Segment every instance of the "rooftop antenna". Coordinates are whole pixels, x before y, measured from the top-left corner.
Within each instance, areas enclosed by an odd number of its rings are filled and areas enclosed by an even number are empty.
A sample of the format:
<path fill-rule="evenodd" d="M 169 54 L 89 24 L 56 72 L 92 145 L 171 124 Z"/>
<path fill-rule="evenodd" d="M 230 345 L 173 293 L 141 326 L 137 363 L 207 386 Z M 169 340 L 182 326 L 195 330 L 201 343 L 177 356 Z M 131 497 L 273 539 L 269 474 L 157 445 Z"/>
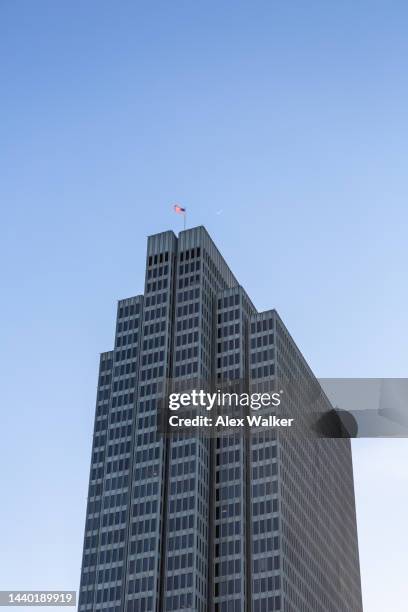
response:
<path fill-rule="evenodd" d="M 182 207 L 180 204 L 176 203 L 173 205 L 173 209 L 175 213 L 183 215 L 183 228 L 185 231 L 186 227 L 186 208 Z"/>

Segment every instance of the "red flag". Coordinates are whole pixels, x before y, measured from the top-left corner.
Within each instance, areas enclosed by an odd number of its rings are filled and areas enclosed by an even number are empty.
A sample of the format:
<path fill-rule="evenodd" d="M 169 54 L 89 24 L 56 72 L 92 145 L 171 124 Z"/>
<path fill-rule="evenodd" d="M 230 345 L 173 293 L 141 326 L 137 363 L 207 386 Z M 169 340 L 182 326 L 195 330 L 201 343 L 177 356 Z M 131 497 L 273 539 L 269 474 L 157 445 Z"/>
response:
<path fill-rule="evenodd" d="M 174 212 L 179 213 L 177 214 L 182 214 L 186 212 L 186 209 L 177 204 L 174 204 Z"/>

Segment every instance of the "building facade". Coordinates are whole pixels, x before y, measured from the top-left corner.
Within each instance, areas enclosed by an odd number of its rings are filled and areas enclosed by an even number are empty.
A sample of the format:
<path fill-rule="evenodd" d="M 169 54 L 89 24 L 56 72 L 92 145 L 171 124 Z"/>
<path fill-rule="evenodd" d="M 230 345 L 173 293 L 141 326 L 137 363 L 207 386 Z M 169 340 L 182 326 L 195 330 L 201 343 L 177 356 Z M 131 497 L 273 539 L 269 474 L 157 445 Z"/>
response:
<path fill-rule="evenodd" d="M 257 312 L 203 226 L 175 233 L 168 231 L 148 238 L 144 294 L 118 302 L 114 350 L 101 354 L 85 530 L 78 611 L 143 612 L 191 611 L 204 612 L 362 612 L 362 608 L 350 440 L 342 439 L 318 439 L 265 432 L 247 436 L 232 434 L 214 437 L 203 434 L 162 436 L 158 431 L 158 404 L 170 387 L 195 378 L 205 388 L 214 389 L 225 380 L 243 381 L 250 390 L 267 391 L 277 380 L 297 382 L 289 409 L 303 419 L 303 390 L 317 382 L 276 311 Z"/>

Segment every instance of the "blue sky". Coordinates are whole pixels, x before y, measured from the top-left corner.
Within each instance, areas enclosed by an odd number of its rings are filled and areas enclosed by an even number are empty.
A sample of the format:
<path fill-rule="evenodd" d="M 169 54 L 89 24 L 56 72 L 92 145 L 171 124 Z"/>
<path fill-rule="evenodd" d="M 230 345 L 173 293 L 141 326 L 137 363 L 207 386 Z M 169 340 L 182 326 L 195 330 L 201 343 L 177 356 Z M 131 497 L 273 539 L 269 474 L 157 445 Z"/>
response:
<path fill-rule="evenodd" d="M 181 219 L 170 211 L 175 199 L 188 208 L 188 225 L 205 225 L 258 308 L 277 308 L 318 377 L 407 376 L 407 232 L 408 74 L 406 69 L 408 8 L 405 2 L 199 2 L 13 1 L 0 2 L 0 175 L 2 290 L 1 304 L 2 438 L 0 453 L 3 500 L 0 512 L 0 588 L 74 588 L 78 586 L 97 371 L 98 353 L 112 347 L 116 300 L 142 292 L 146 236 L 167 229 L 181 230 Z M 402 612 L 408 538 L 402 513 L 408 502 L 408 441 L 373 440 L 354 443 L 354 455 L 365 610 Z"/>

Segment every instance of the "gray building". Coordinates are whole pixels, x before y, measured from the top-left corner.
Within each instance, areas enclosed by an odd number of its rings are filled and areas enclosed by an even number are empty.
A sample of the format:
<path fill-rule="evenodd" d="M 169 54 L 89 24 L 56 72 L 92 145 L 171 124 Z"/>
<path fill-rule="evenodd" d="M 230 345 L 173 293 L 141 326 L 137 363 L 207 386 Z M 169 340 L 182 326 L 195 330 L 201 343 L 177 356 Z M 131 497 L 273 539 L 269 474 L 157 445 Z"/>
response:
<path fill-rule="evenodd" d="M 210 436 L 204 434 L 164 436 L 157 432 L 158 404 L 170 385 L 196 378 L 204 388 L 214 389 L 225 380 L 244 381 L 250 390 L 268 391 L 275 381 L 297 381 L 296 392 L 290 397 L 290 410 L 303 419 L 303 391 L 317 382 L 276 311 L 258 312 L 202 226 L 180 232 L 178 238 L 171 230 L 148 238 L 144 294 L 119 301 L 114 350 L 101 353 L 78 611 L 157 612 L 184 610 L 203 612 L 360 612 L 362 608 L 350 440 L 343 439 L 318 439 L 306 436 L 282 436 L 272 432 Z M 322 394 L 322 409 L 330 407 Z"/>

